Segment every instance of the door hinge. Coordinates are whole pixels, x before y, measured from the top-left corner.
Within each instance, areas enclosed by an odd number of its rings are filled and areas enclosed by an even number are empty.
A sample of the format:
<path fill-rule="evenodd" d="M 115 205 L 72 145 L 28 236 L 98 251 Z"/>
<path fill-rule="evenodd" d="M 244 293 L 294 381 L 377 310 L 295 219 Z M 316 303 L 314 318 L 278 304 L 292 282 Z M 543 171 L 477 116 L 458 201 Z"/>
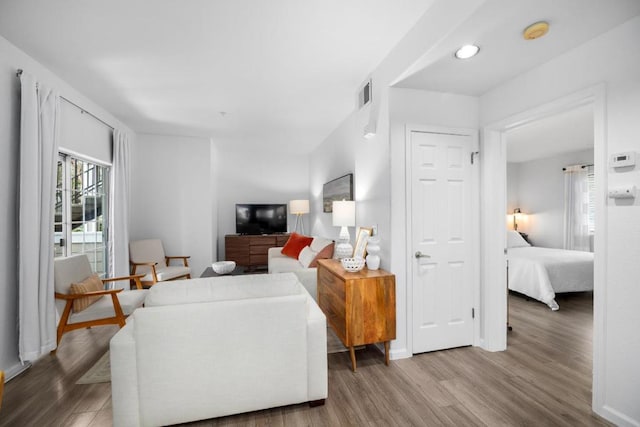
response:
<path fill-rule="evenodd" d="M 475 308 L 472 308 L 472 313 L 471 313 L 472 315 L 472 319 L 476 318 L 475 317 Z"/>
<path fill-rule="evenodd" d="M 470 161 L 473 166 L 474 162 L 475 156 L 479 156 L 479 151 L 475 151 L 470 153 Z"/>

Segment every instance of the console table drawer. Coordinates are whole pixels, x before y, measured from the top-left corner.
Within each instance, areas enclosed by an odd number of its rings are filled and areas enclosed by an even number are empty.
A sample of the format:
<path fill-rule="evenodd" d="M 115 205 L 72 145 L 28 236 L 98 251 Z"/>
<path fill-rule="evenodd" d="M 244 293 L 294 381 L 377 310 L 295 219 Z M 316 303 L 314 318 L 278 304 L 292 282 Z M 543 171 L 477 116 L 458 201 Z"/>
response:
<path fill-rule="evenodd" d="M 249 245 L 253 246 L 255 245 L 271 247 L 275 247 L 276 243 L 276 237 L 274 236 L 249 236 Z"/>
<path fill-rule="evenodd" d="M 266 267 L 268 263 L 268 252 L 269 248 L 285 245 L 283 243 L 279 245 L 280 242 L 286 242 L 289 237 L 288 233 L 280 235 L 229 235 L 225 236 L 225 259 L 236 262 L 240 266 L 248 267 L 250 270 L 259 267 Z"/>
<path fill-rule="evenodd" d="M 385 349 L 385 364 L 389 363 L 389 342 L 396 338 L 396 325 L 395 276 L 383 270 L 371 270 L 365 269 L 356 273 L 350 273 L 345 271 L 338 260 L 318 260 L 317 279 L 318 304 L 327 318 L 329 324 L 345 346 L 349 347 L 353 371 L 357 370 L 356 365 L 354 346 L 379 342 L 383 342 Z"/>
<path fill-rule="evenodd" d="M 249 253 L 252 255 L 266 255 L 268 252 L 269 248 L 274 247 L 275 247 L 275 243 L 273 244 L 265 244 L 259 243 L 261 244 L 251 244 L 249 247 Z"/>
<path fill-rule="evenodd" d="M 318 286 L 318 289 L 323 289 L 326 293 L 330 293 L 334 295 L 338 299 L 344 303 L 345 299 L 345 286 L 344 282 L 339 279 L 335 276 L 327 271 L 326 269 L 321 269 L 323 270 L 318 270 L 318 284 L 322 283 L 322 286 Z"/>

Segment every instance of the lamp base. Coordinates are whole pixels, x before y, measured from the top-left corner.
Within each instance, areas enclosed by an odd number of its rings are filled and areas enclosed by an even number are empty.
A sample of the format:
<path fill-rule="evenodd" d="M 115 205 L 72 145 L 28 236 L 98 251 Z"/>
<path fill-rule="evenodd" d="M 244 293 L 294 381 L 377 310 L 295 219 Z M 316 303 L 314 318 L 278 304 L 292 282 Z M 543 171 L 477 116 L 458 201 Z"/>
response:
<path fill-rule="evenodd" d="M 342 242 L 338 242 L 335 247 L 335 254 L 338 259 L 347 258 L 351 257 L 353 254 L 353 248 L 351 244 L 349 243 Z"/>
<path fill-rule="evenodd" d="M 335 254 L 338 259 L 352 257 L 353 253 L 353 248 L 350 242 L 350 237 L 347 226 L 342 226 L 340 232 L 335 248 Z"/>
<path fill-rule="evenodd" d="M 296 214 L 296 221 L 294 229 L 294 232 L 298 232 L 298 227 L 300 224 L 300 230 L 301 228 L 300 234 L 303 234 L 304 236 L 304 223 L 302 217 L 301 219 L 302 214 L 298 214 L 300 213 Z"/>

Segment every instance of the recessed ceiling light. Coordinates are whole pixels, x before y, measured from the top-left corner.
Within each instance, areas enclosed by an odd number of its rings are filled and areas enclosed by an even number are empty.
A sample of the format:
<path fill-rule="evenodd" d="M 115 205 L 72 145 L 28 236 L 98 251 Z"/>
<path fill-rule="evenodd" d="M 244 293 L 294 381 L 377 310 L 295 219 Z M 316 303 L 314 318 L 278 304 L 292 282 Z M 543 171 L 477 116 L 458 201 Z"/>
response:
<path fill-rule="evenodd" d="M 455 57 L 459 59 L 468 59 L 476 55 L 479 51 L 479 47 L 475 45 L 465 45 L 458 49 L 455 54 Z"/>
<path fill-rule="evenodd" d="M 531 40 L 539 38 L 547 34 L 549 27 L 549 23 L 542 21 L 540 21 L 530 25 L 526 28 L 525 28 L 523 32 L 523 36 L 525 40 Z"/>

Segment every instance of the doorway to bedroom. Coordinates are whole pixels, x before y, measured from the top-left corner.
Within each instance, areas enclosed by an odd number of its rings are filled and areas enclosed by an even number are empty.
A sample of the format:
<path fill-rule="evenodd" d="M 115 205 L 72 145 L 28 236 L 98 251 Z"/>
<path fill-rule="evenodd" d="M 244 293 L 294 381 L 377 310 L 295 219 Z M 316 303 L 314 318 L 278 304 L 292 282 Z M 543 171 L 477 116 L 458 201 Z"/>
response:
<path fill-rule="evenodd" d="M 528 360 L 539 368 L 540 376 L 533 381 L 552 381 L 562 388 L 579 390 L 586 395 L 591 395 L 592 385 L 594 267 L 595 203 L 594 108 L 591 102 L 533 120 L 504 132 L 506 152 L 506 241 L 508 302 L 507 311 L 507 352 L 530 354 Z M 551 365 L 562 371 L 563 375 L 547 370 Z"/>

